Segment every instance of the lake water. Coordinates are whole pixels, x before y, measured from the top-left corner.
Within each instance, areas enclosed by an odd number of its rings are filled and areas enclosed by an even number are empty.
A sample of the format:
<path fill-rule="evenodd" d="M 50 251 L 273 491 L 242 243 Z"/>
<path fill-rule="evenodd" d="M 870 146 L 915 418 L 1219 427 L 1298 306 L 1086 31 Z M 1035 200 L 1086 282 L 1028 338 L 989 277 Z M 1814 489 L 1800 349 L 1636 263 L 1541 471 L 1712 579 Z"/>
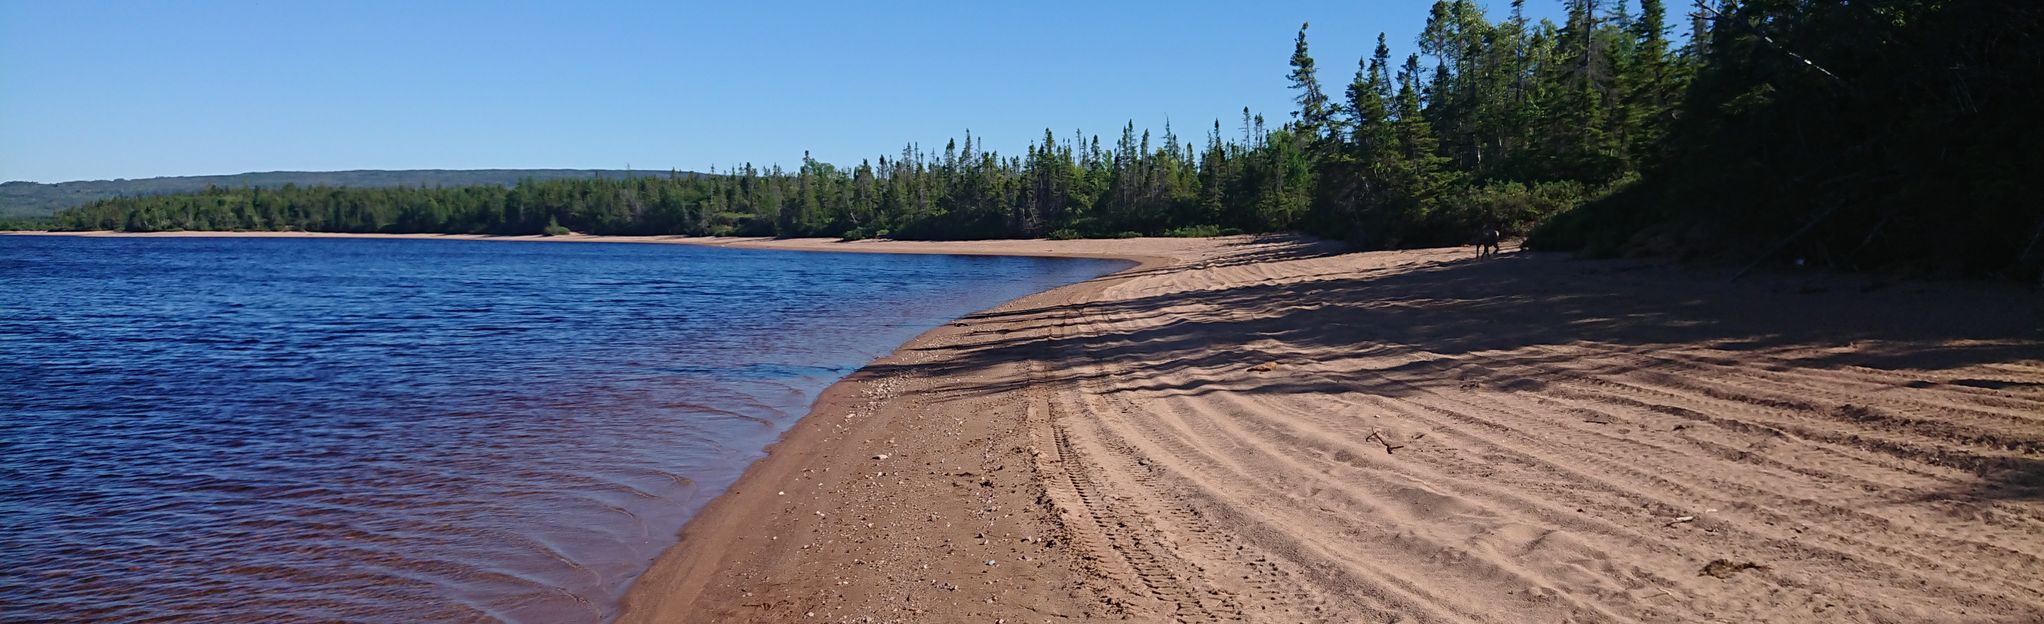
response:
<path fill-rule="evenodd" d="M 0 237 L 0 620 L 465 621 L 579 622 L 608 620 L 625 588 L 667 546 L 690 515 L 734 480 L 828 385 L 932 326 L 1015 297 L 1104 274 L 1124 264 L 1089 260 L 781 252 L 667 245 L 344 239 Z"/>

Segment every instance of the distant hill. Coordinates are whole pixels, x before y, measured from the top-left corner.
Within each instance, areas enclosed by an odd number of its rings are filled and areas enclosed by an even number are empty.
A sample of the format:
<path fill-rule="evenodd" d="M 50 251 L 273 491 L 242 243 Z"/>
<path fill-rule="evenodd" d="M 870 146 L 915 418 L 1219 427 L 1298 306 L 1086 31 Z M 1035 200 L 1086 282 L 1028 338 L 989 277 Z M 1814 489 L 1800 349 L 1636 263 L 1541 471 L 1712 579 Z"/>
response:
<path fill-rule="evenodd" d="M 59 210 L 110 197 L 169 194 L 202 190 L 209 186 L 238 187 L 244 186 L 275 187 L 291 184 L 302 186 L 380 187 L 403 186 L 445 187 L 479 185 L 512 186 L 525 177 L 539 180 L 595 177 L 664 176 L 669 172 L 655 171 L 557 169 L 514 169 L 430 170 L 360 170 L 321 172 L 258 172 L 228 175 L 168 177 L 63 182 L 50 184 L 18 181 L 0 183 L 0 219 L 48 217 Z"/>

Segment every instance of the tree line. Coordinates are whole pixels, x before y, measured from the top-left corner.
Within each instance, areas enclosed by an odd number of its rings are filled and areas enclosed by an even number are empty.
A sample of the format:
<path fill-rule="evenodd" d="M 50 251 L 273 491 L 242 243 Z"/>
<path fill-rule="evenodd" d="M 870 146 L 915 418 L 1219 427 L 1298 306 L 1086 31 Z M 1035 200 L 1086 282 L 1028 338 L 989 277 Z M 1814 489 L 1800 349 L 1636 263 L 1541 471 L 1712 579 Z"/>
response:
<path fill-rule="evenodd" d="M 1564 21 L 1528 20 L 1520 0 L 1495 19 L 1473 0 L 1436 1 L 1414 47 L 1399 57 L 1381 33 L 1345 83 L 1324 81 L 1302 24 L 1289 62 L 1296 107 L 1285 120 L 1269 120 L 1245 108 L 1239 122 L 1215 123 L 1189 139 L 1167 124 L 1159 137 L 1128 124 L 1106 144 L 1098 135 L 1045 133 L 1018 155 L 988 150 L 969 133 L 937 149 L 916 145 L 845 168 L 804 156 L 798 168 L 740 166 L 721 172 L 522 182 L 514 187 L 351 189 L 326 187 L 214 188 L 192 194 L 108 199 L 58 214 L 56 226 L 69 229 L 399 232 L 661 234 L 920 238 L 1084 237 L 1302 231 L 1374 248 L 1463 243 L 1481 224 L 1531 236 L 1531 246 L 1612 254 L 1632 250 L 1807 257 L 1851 268 L 1915 261 L 1955 262 L 1968 270 L 2033 270 L 2044 222 L 2035 206 L 2039 124 L 2022 113 L 2038 99 L 2040 8 L 1988 0 L 1881 0 L 1847 3 L 1806 0 L 1715 0 L 1689 6 L 1673 23 L 1662 0 L 1567 0 Z"/>
<path fill-rule="evenodd" d="M 1899 269 L 2037 280 L 2044 263 L 2044 152 L 2044 126 L 2033 109 L 2044 100 L 2044 3 L 1988 0 L 1872 0 L 1868 1 L 1744 0 L 1698 5 L 1708 27 L 1697 39 L 1700 56 L 1658 149 L 1649 150 L 1639 182 L 1546 223 L 1528 243 L 1553 249 L 1585 249 L 1601 255 L 1634 251 L 1720 255 L 1852 269 Z"/>

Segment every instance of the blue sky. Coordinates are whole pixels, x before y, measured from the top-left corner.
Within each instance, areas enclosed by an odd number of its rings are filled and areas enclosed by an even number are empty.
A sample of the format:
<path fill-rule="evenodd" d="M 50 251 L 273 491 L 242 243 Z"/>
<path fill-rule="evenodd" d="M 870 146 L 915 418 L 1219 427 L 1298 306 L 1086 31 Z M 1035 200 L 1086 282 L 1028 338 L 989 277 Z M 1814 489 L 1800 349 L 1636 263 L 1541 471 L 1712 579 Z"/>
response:
<path fill-rule="evenodd" d="M 1397 57 L 1412 51 L 1430 1 L 1205 3 L 1201 2 L 702 3 L 356 2 L 129 2 L 0 0 L 0 180 L 52 181 L 291 170 L 566 167 L 705 170 L 741 162 L 796 164 L 806 149 L 822 160 L 843 164 L 898 152 L 910 140 L 936 147 L 969 129 L 990 147 L 1015 154 L 1049 127 L 1065 138 L 1078 128 L 1110 139 L 1128 121 L 1160 132 L 1167 118 L 1186 139 L 1200 139 L 1217 118 L 1233 133 L 1245 105 L 1277 121 L 1292 107 L 1285 76 L 1295 30 L 1305 20 L 1323 83 L 1344 85 L 1380 30 L 1389 33 Z M 1560 19 L 1561 0 L 1528 0 L 1529 16 Z M 1505 0 L 1492 0 L 1493 18 L 1509 10 Z"/>

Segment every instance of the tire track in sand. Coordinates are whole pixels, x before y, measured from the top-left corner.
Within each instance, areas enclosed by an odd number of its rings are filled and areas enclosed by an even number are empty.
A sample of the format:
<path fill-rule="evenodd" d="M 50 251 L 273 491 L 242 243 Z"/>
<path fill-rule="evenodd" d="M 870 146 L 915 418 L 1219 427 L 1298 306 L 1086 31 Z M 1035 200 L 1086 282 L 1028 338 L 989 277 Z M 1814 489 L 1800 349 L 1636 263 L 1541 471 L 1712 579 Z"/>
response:
<path fill-rule="evenodd" d="M 1152 594 L 1180 599 L 1216 590 L 1238 597 L 1244 620 L 1590 621 L 2019 620 L 2044 614 L 2044 585 L 2034 573 L 2044 546 L 2038 500 L 1949 493 L 1999 490 L 1994 476 L 2038 462 L 2044 395 L 2030 391 L 2044 367 L 1996 360 L 1925 370 L 1810 364 L 1851 350 L 1821 337 L 1822 329 L 1767 315 L 1739 316 L 1736 300 L 1685 341 L 1666 342 L 1664 327 L 1631 337 L 1608 319 L 1664 315 L 1641 293 L 1630 302 L 1580 295 L 1623 311 L 1566 305 L 1522 323 L 1526 301 L 1568 286 L 1535 270 L 1559 271 L 1559 262 L 1509 258 L 1494 265 L 1469 265 L 1444 252 L 1405 252 L 1192 268 L 1137 277 L 1102 291 L 1106 305 L 1080 305 L 1052 374 L 1056 444 L 1076 479 L 1097 531 L 1114 552 L 1169 575 L 1136 574 Z M 1767 567 L 1728 579 L 1697 577 L 1703 562 L 1750 557 Z M 1687 287 L 1685 276 L 1629 272 L 1620 286 L 1649 292 Z M 1746 332 L 1782 343 L 1760 352 L 1713 349 L 1712 337 Z M 1408 446 L 1389 455 L 1371 435 L 1388 427 Z M 1499 272 L 1516 281 L 1504 294 L 1483 292 Z M 1610 332 L 1571 337 L 1567 326 L 1593 323 Z M 1874 344 L 1885 357 L 1922 343 L 1902 342 Z M 1150 564 L 1144 549 L 1170 550 L 1169 564 Z M 1936 344 L 1946 355 L 1968 343 Z"/>

